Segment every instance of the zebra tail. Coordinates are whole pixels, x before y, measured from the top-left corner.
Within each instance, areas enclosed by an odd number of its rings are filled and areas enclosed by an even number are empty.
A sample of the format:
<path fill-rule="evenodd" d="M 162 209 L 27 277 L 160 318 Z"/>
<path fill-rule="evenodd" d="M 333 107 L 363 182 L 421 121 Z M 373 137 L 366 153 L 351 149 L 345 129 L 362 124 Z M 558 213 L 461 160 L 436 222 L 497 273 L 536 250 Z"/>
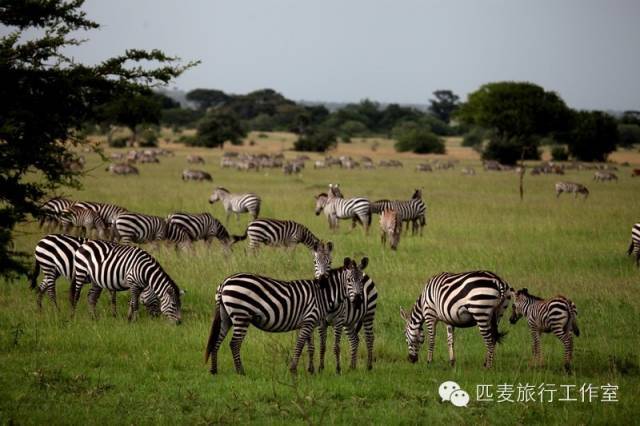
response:
<path fill-rule="evenodd" d="M 627 253 L 627 255 L 631 255 L 633 252 L 634 247 L 634 243 L 633 240 L 632 240 L 629 246 Z"/>
<path fill-rule="evenodd" d="M 216 306 L 214 312 L 214 317 L 205 353 L 205 363 L 207 363 L 210 355 L 213 351 L 217 340 L 219 336 L 221 328 L 221 322 L 220 301 L 216 299 Z"/>
<path fill-rule="evenodd" d="M 503 339 L 507 334 L 507 332 L 500 332 L 498 328 L 499 315 L 498 314 L 500 307 L 503 303 L 504 297 L 501 297 L 499 303 L 494 309 L 491 315 L 490 326 L 490 332 L 492 337 L 496 343 L 502 343 Z"/>
<path fill-rule="evenodd" d="M 35 289 L 37 285 L 37 277 L 39 276 L 40 270 L 40 265 L 38 261 L 36 259 L 34 270 L 32 274 L 30 276 L 30 287 L 31 289 Z"/>
<path fill-rule="evenodd" d="M 242 241 L 246 239 L 247 237 L 247 231 L 246 229 L 243 235 L 232 235 L 231 238 L 232 238 L 231 245 L 232 245 L 240 241 Z"/>
<path fill-rule="evenodd" d="M 572 330 L 575 336 L 578 337 L 580 336 L 580 331 L 577 324 L 577 310 L 575 304 L 571 303 L 571 319 L 570 321 Z"/>

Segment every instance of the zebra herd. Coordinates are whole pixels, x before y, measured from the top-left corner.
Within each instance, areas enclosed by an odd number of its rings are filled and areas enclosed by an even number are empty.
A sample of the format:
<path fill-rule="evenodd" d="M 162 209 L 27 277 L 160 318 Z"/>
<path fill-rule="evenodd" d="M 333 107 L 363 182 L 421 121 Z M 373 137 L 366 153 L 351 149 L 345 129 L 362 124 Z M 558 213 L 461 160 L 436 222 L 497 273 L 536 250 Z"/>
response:
<path fill-rule="evenodd" d="M 41 226 L 62 228 L 64 234 L 48 234 L 35 247 L 35 267 L 30 286 L 37 289 L 37 305 L 40 309 L 45 292 L 57 308 L 55 282 L 61 276 L 71 281 L 70 300 L 74 312 L 83 286 L 89 284 L 88 304 L 94 318 L 96 304 L 103 290 L 111 292 L 112 314 L 116 313 L 116 292 L 130 291 L 128 319 L 134 321 L 141 302 L 153 316 L 162 314 L 177 324 L 182 321 L 181 289 L 150 253 L 131 244 L 166 240 L 180 247 L 202 239 L 209 244 L 217 238 L 226 250 L 236 243 L 247 239 L 250 252 L 263 245 L 290 247 L 301 243 L 313 252 L 314 278 L 286 281 L 250 273 L 238 273 L 225 278 L 216 289 L 213 318 L 204 358 L 211 361 L 210 373 L 218 373 L 217 354 L 226 336 L 233 328 L 230 345 L 236 373 L 244 374 L 240 348 L 250 325 L 267 332 L 298 331 L 290 367 L 295 372 L 305 345 L 309 355 L 308 372 L 314 372 L 314 330 L 318 329 L 320 342 L 318 370 L 323 370 L 329 325 L 333 326 L 336 371 L 340 372 L 340 339 L 345 332 L 350 342 L 350 368 L 356 368 L 360 331 L 364 332 L 367 351 L 367 368 L 372 370 L 374 358 L 374 323 L 378 299 L 376 284 L 364 271 L 370 262 L 366 256 L 359 261 L 346 257 L 338 268 L 332 267 L 333 242 L 321 240 L 303 224 L 289 220 L 259 218 L 261 198 L 254 193 L 235 194 L 219 186 L 209 197 L 209 203 L 222 202 L 228 224 L 231 214 L 248 213 L 251 218 L 243 235 L 232 235 L 210 214 L 171 213 L 166 218 L 132 212 L 113 204 L 75 201 L 56 197 L 42 207 Z M 565 349 L 565 368 L 570 371 L 573 355 L 573 335 L 579 336 L 576 305 L 562 295 L 546 300 L 529 294 L 527 289 L 516 290 L 495 274 L 488 271 L 471 271 L 462 273 L 445 272 L 430 278 L 410 311 L 401 309 L 410 362 L 416 362 L 421 345 L 427 340 L 427 362 L 433 359 L 436 323 L 446 324 L 450 364 L 455 365 L 454 328 L 478 327 L 486 348 L 484 367 L 492 368 L 496 346 L 504 335 L 497 326 L 510 303 L 513 309 L 510 321 L 515 324 L 520 317 L 525 316 L 532 334 L 534 360 L 540 359 L 539 333 L 552 332 L 562 341 Z M 345 198 L 338 184 L 330 184 L 327 192 L 316 196 L 315 214 L 325 213 L 331 230 L 336 230 L 339 219 L 351 219 L 353 228 L 359 222 L 367 235 L 374 214 L 379 214 L 383 245 L 389 238 L 392 250 L 397 248 L 403 225 L 422 235 L 426 220 L 426 206 L 420 189 L 416 189 L 409 200 L 379 200 L 371 202 L 365 197 Z M 560 181 L 556 186 L 557 195 L 563 192 L 588 195 L 588 190 L 580 184 Z M 636 255 L 636 263 L 640 264 L 640 223 L 634 225 L 628 253 Z M 84 237 L 66 235 L 71 228 L 83 229 Z M 38 286 L 36 280 L 41 271 L 44 277 Z M 89 239 L 94 231 L 100 239 Z"/>

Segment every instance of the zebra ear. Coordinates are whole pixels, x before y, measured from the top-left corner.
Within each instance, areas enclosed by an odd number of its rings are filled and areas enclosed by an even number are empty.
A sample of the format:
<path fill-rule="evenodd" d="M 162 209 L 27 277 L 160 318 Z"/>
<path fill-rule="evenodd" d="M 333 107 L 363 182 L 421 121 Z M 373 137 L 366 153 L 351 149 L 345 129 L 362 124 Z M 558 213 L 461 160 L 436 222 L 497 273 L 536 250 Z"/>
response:
<path fill-rule="evenodd" d="M 345 268 L 351 267 L 350 266 L 353 262 L 349 257 L 345 257 L 344 259 L 344 263 L 343 263 Z"/>
<path fill-rule="evenodd" d="M 328 250 L 331 252 L 333 249 L 333 244 L 330 240 L 326 245 Z"/>
<path fill-rule="evenodd" d="M 369 262 L 369 261 L 368 257 L 363 257 L 361 261 L 360 268 L 362 270 L 364 270 L 367 266 Z"/>

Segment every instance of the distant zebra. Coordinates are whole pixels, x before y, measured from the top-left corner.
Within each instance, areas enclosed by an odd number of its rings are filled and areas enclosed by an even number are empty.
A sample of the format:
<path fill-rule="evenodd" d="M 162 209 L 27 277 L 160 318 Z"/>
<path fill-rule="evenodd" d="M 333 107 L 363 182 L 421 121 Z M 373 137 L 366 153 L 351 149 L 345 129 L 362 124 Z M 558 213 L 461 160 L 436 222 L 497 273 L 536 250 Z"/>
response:
<path fill-rule="evenodd" d="M 116 221 L 116 230 L 120 243 L 143 243 L 165 239 L 167 228 L 167 222 L 164 218 L 144 214 L 134 213 L 124 213 L 119 215 Z"/>
<path fill-rule="evenodd" d="M 105 171 L 108 171 L 115 175 L 131 175 L 129 174 L 139 175 L 139 170 L 135 167 L 129 164 L 125 163 L 118 163 L 116 164 L 112 164 L 107 167 Z"/>
<path fill-rule="evenodd" d="M 168 216 L 167 221 L 167 239 L 177 243 L 189 243 L 194 241 L 203 240 L 209 245 L 212 238 L 216 238 L 225 246 L 229 246 L 232 240 L 229 234 L 223 225 L 209 213 L 194 214 L 180 213 L 175 213 Z M 182 238 L 178 239 L 171 235 L 172 231 L 175 227 L 183 229 L 188 241 L 186 241 Z"/>
<path fill-rule="evenodd" d="M 44 225 L 46 229 L 51 230 L 61 226 L 60 219 L 61 213 L 65 210 L 76 204 L 76 201 L 65 198 L 58 197 L 47 200 L 40 208 L 39 225 L 42 229 Z"/>
<path fill-rule="evenodd" d="M 187 158 L 187 162 L 193 164 L 205 164 L 205 161 L 203 157 L 198 155 L 188 155 Z"/>
<path fill-rule="evenodd" d="M 60 216 L 60 221 L 64 233 L 69 233 L 71 227 L 80 229 L 81 235 L 88 237 L 91 237 L 91 233 L 94 229 L 98 232 L 98 237 L 102 239 L 106 238 L 106 231 L 107 227 L 105 223 L 98 213 L 90 209 L 85 208 L 76 204 L 63 211 Z"/>
<path fill-rule="evenodd" d="M 406 222 L 406 231 L 408 232 L 410 222 L 412 226 L 412 234 L 416 233 L 419 226 L 420 235 L 422 235 L 424 226 L 426 225 L 426 220 L 425 216 L 426 212 L 426 206 L 422 198 L 422 193 L 420 189 L 416 189 L 413 194 L 411 199 L 407 200 L 378 200 L 370 204 L 372 213 L 380 214 L 385 210 L 392 210 L 397 211 L 400 222 Z"/>
<path fill-rule="evenodd" d="M 613 180 L 618 181 L 618 178 L 616 174 L 612 172 L 604 171 L 596 171 L 594 174 L 594 178 L 592 179 L 598 182 L 611 181 Z"/>
<path fill-rule="evenodd" d="M 330 229 L 334 230 L 338 230 L 338 219 L 352 219 L 352 230 L 355 226 L 357 221 L 363 225 L 366 234 L 368 234 L 368 230 L 371 223 L 371 204 L 367 198 L 353 198 L 345 199 L 336 197 L 332 194 L 321 193 L 314 198 L 316 198 L 316 203 L 315 214 L 318 215 L 323 211 L 329 222 Z"/>
<path fill-rule="evenodd" d="M 117 236 L 115 228 L 115 223 L 120 214 L 124 213 L 128 213 L 128 210 L 115 204 L 95 202 L 77 202 L 76 206 L 92 210 L 98 214 L 105 224 L 108 230 L 110 239 Z"/>
<path fill-rule="evenodd" d="M 391 249 L 396 251 L 402 231 L 402 223 L 401 218 L 395 210 L 384 210 L 380 217 L 381 241 L 384 248 L 386 244 L 387 239 L 389 239 Z"/>
<path fill-rule="evenodd" d="M 463 175 L 471 176 L 475 176 L 476 174 L 476 172 L 474 168 L 470 167 L 463 167 L 461 171 Z"/>
<path fill-rule="evenodd" d="M 635 254 L 636 258 L 636 263 L 640 268 L 640 223 L 636 223 L 632 228 L 631 241 L 627 253 L 629 255 Z"/>
<path fill-rule="evenodd" d="M 427 363 L 432 361 L 435 341 L 436 325 L 439 320 L 447 324 L 447 337 L 450 365 L 455 365 L 454 342 L 454 326 L 463 328 L 478 325 L 487 350 L 484 365 L 489 369 L 492 365 L 496 343 L 500 342 L 504 334 L 498 331 L 498 324 L 511 299 L 511 290 L 508 284 L 492 272 L 484 271 L 473 271 L 461 273 L 441 273 L 429 279 L 409 315 L 401 308 L 401 315 L 406 324 L 405 335 L 409 349 L 409 361 L 415 363 L 418 359 L 418 352 L 425 338 L 422 324 L 427 324 L 428 340 Z"/>
<path fill-rule="evenodd" d="M 182 180 L 185 181 L 189 180 L 204 181 L 213 181 L 212 177 L 209 173 L 199 170 L 195 170 L 185 169 L 182 173 Z"/>
<path fill-rule="evenodd" d="M 569 193 L 574 193 L 576 199 L 579 193 L 584 195 L 584 199 L 588 198 L 589 193 L 588 189 L 583 185 L 578 183 L 570 182 L 557 182 L 555 185 L 556 194 L 557 198 L 564 192 Z"/>
<path fill-rule="evenodd" d="M 240 348 L 250 323 L 265 332 L 283 332 L 299 330 L 290 369 L 294 374 L 306 342 L 309 354 L 308 372 L 314 372 L 313 357 L 314 349 L 312 337 L 313 330 L 326 318 L 328 313 L 339 310 L 345 300 L 356 301 L 362 294 L 363 269 L 367 263 L 367 259 L 363 258 L 361 265 L 350 259 L 345 257 L 343 267 L 331 270 L 318 279 L 308 280 L 283 281 L 248 273 L 236 274 L 226 278 L 217 289 L 213 321 L 205 352 L 205 362 L 211 357 L 211 374 L 217 374 L 217 353 L 228 331 L 233 327 L 233 334 L 230 345 L 237 374 L 245 374 L 240 357 Z M 342 330 L 343 325 L 342 316 L 336 316 L 336 329 Z M 339 359 L 339 341 L 336 341 L 336 355 Z"/>
<path fill-rule="evenodd" d="M 570 372 L 573 353 L 573 340 L 572 333 L 579 337 L 580 333 L 576 320 L 577 312 L 575 304 L 563 296 L 558 296 L 545 300 L 536 296 L 529 294 L 527 288 L 516 291 L 510 321 L 514 325 L 522 316 L 526 316 L 533 341 L 533 352 L 534 362 L 542 362 L 540 347 L 540 334 L 552 332 L 563 342 L 565 353 L 565 369 Z"/>
<path fill-rule="evenodd" d="M 253 193 L 233 194 L 223 187 L 217 187 L 209 198 L 209 203 L 213 204 L 217 201 L 221 201 L 224 207 L 226 214 L 226 222 L 228 223 L 231 213 L 235 213 L 238 221 L 241 213 L 249 212 L 253 221 L 259 217 L 261 201 L 260 197 Z"/>
<path fill-rule="evenodd" d="M 181 311 L 180 290 L 176 284 L 150 254 L 139 248 L 105 241 L 87 241 L 76 250 L 74 257 L 74 278 L 70 298 L 74 312 L 80 296 L 82 286 L 87 283 L 93 283 L 88 296 L 90 308 L 95 318 L 95 309 L 99 296 L 104 288 L 112 292 L 130 290 L 130 297 L 128 317 L 130 322 L 136 318 L 141 294 L 145 293 L 157 300 L 160 312 L 178 324 L 181 320 Z"/>

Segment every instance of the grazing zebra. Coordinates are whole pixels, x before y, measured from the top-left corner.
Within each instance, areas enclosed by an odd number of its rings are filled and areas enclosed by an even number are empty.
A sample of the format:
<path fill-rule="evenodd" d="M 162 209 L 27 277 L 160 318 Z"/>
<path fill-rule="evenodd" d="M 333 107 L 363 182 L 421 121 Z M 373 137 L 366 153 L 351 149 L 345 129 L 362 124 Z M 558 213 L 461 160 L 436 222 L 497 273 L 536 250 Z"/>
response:
<path fill-rule="evenodd" d="M 228 223 L 231 213 L 235 213 L 238 221 L 241 213 L 249 212 L 253 221 L 259 217 L 261 201 L 260 197 L 253 193 L 233 194 L 223 187 L 217 187 L 209 198 L 209 203 L 213 204 L 217 201 L 221 201 L 224 207 L 226 214 L 226 222 Z"/>
<path fill-rule="evenodd" d="M 492 365 L 496 343 L 499 343 L 504 334 L 498 331 L 498 324 L 510 301 L 512 290 L 507 283 L 490 271 L 472 271 L 463 273 L 441 273 L 429 279 L 423 291 L 408 315 L 401 307 L 401 315 L 406 324 L 405 335 L 409 349 L 409 362 L 417 363 L 419 350 L 424 341 L 423 323 L 427 323 L 428 347 L 427 363 L 432 361 L 435 341 L 436 323 L 442 320 L 447 326 L 447 336 L 450 364 L 455 365 L 454 342 L 454 326 L 463 328 L 478 325 L 487 350 L 485 357 L 484 366 L 489 369 Z"/>
<path fill-rule="evenodd" d="M 632 228 L 631 242 L 628 249 L 627 254 L 630 255 L 635 254 L 636 258 L 636 263 L 640 268 L 640 223 L 636 223 Z"/>
<path fill-rule="evenodd" d="M 381 239 L 383 247 L 386 245 L 387 237 L 389 240 L 391 249 L 396 250 L 402 231 L 402 222 L 400 217 L 396 210 L 384 210 L 380 217 Z"/>
<path fill-rule="evenodd" d="M 205 161 L 203 157 L 198 155 L 188 155 L 187 158 L 187 162 L 191 164 L 205 164 Z"/>
<path fill-rule="evenodd" d="M 76 206 L 92 210 L 98 214 L 105 224 L 109 232 L 109 237 L 112 238 L 116 236 L 115 223 L 120 214 L 128 213 L 128 210 L 115 204 L 94 202 L 77 202 Z"/>
<path fill-rule="evenodd" d="M 205 362 L 211 357 L 211 374 L 217 374 L 217 352 L 230 328 L 233 327 L 233 334 L 230 345 L 237 374 L 245 374 L 240 357 L 240 348 L 250 323 L 265 332 L 283 332 L 299 330 L 292 361 L 290 365 L 290 371 L 295 373 L 305 342 L 308 348 L 309 358 L 308 372 L 314 372 L 313 359 L 314 347 L 312 337 L 313 330 L 323 322 L 329 312 L 338 311 L 346 299 L 355 302 L 362 294 L 363 269 L 367 266 L 368 258 L 363 258 L 360 265 L 349 258 L 345 258 L 343 267 L 331 270 L 317 279 L 308 280 L 283 281 L 247 273 L 236 274 L 226 278 L 217 289 L 213 321 L 205 353 Z M 336 316 L 336 329 L 343 330 L 343 316 Z M 336 341 L 336 355 L 339 360 L 339 341 Z"/>
<path fill-rule="evenodd" d="M 167 221 L 167 239 L 178 243 L 188 243 L 204 239 L 207 244 L 211 243 L 212 238 L 216 238 L 225 246 L 229 246 L 233 240 L 223 225 L 209 213 L 195 214 L 175 213 L 168 216 Z M 184 235 L 189 239 L 185 241 L 183 236 L 176 240 L 174 236 L 176 227 L 185 232 L 178 232 L 178 235 Z"/>
<path fill-rule="evenodd" d="M 416 234 L 419 226 L 421 236 L 423 233 L 423 229 L 426 224 L 426 220 L 425 216 L 426 210 L 426 206 L 422 198 L 422 190 L 416 189 L 413 194 L 411 199 L 407 200 L 378 200 L 370 204 L 372 213 L 380 214 L 385 210 L 392 210 L 397 211 L 400 222 L 406 222 L 406 232 L 408 232 L 410 222 L 412 225 L 412 235 Z"/>
<path fill-rule="evenodd" d="M 471 176 L 475 176 L 476 174 L 476 172 L 474 168 L 470 167 L 463 167 L 461 171 L 463 175 Z"/>
<path fill-rule="evenodd" d="M 132 174 L 139 175 L 139 170 L 135 167 L 129 164 L 125 163 L 118 163 L 116 164 L 112 164 L 107 167 L 106 171 L 110 172 L 115 175 L 128 175 Z"/>
<path fill-rule="evenodd" d="M 334 230 L 338 230 L 338 219 L 347 219 L 352 218 L 352 229 L 355 228 L 356 222 L 360 222 L 363 226 L 366 234 L 368 234 L 368 230 L 371 223 L 371 204 L 367 198 L 352 198 L 346 199 L 337 197 L 333 194 L 320 193 L 316 197 L 316 203 L 315 214 L 318 215 L 324 211 L 329 223 L 330 229 Z"/>
<path fill-rule="evenodd" d="M 592 179 L 598 182 L 611 181 L 613 180 L 618 181 L 618 178 L 616 174 L 612 172 L 604 171 L 596 171 L 594 174 L 594 178 Z"/>
<path fill-rule="evenodd" d="M 213 180 L 211 175 L 205 171 L 185 169 L 182 173 L 182 180 L 185 181 L 189 180 L 202 181 L 211 181 Z"/>
<path fill-rule="evenodd" d="M 588 189 L 583 185 L 578 183 L 570 182 L 557 182 L 555 185 L 556 195 L 559 199 L 560 194 L 564 192 L 569 193 L 574 193 L 576 199 L 579 193 L 584 194 L 584 199 L 588 198 L 589 193 Z"/>
<path fill-rule="evenodd" d="M 249 237 L 249 249 L 256 249 L 262 244 L 272 246 L 281 246 L 290 247 L 299 244 L 303 244 L 312 250 L 320 241 L 307 227 L 294 221 L 286 220 L 268 219 L 264 218 L 251 221 L 248 225 L 244 235 L 240 236 L 233 236 L 234 242 L 241 241 Z"/>
<path fill-rule="evenodd" d="M 67 209 L 76 204 L 76 201 L 59 197 L 58 197 L 47 200 L 40 208 L 40 212 L 39 225 L 41 229 L 44 225 L 49 230 L 60 226 L 60 217 L 62 212 Z"/>
<path fill-rule="evenodd" d="M 540 334 L 552 332 L 563 342 L 565 353 L 565 369 L 570 372 L 573 353 L 573 338 L 572 333 L 579 337 L 580 333 L 576 320 L 577 312 L 575 304 L 563 296 L 558 296 L 545 300 L 529 293 L 527 288 L 516 291 L 510 321 L 514 325 L 522 316 L 526 316 L 533 340 L 533 352 L 534 362 L 542 362 L 542 357 L 540 349 Z"/>
<path fill-rule="evenodd" d="M 180 290 L 176 284 L 150 254 L 139 248 L 105 241 L 87 241 L 78 248 L 74 255 L 74 276 L 70 298 L 74 312 L 84 284 L 91 282 L 92 286 L 88 296 L 90 308 L 95 318 L 95 308 L 99 297 L 103 289 L 107 289 L 114 295 L 116 291 L 130 291 L 128 321 L 136 319 L 141 294 L 147 293 L 149 299 L 153 299 L 159 303 L 159 311 L 177 324 L 181 322 L 181 311 Z M 115 302 L 115 297 L 112 297 L 112 306 Z"/>
<path fill-rule="evenodd" d="M 119 215 L 116 221 L 115 226 L 117 234 L 121 243 L 144 243 L 157 240 L 162 240 L 165 238 L 167 229 L 167 221 L 161 217 L 135 213 L 124 213 Z"/>
<path fill-rule="evenodd" d="M 431 166 L 431 165 L 423 163 L 416 165 L 416 171 L 418 172 L 422 171 L 423 172 L 432 172 L 433 170 Z"/>
<path fill-rule="evenodd" d="M 71 227 L 77 228 L 81 229 L 82 236 L 90 237 L 93 230 L 96 230 L 99 238 L 104 239 L 106 235 L 106 225 L 105 223 L 98 213 L 93 210 L 85 208 L 77 204 L 63 211 L 60 216 L 60 221 L 64 233 L 68 233 Z"/>

